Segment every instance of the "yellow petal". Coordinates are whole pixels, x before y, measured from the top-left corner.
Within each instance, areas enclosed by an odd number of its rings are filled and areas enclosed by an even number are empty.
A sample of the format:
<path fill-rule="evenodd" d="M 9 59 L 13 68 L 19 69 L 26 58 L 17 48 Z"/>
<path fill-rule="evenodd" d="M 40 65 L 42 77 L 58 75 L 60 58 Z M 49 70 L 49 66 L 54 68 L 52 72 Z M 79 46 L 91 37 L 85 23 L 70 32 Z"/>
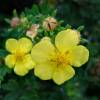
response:
<path fill-rule="evenodd" d="M 17 75 L 22 76 L 26 75 L 28 72 L 29 71 L 26 67 L 22 62 L 17 62 L 15 66 L 14 71 Z"/>
<path fill-rule="evenodd" d="M 76 67 L 80 67 L 81 66 L 87 62 L 89 57 L 89 52 L 87 48 L 81 45 L 77 46 L 72 49 L 70 56 L 71 58 L 71 64 Z"/>
<path fill-rule="evenodd" d="M 22 52 L 26 53 L 30 52 L 30 51 L 32 48 L 32 41 L 30 39 L 26 38 L 21 38 L 21 40 L 20 38 L 18 42 L 19 48 L 19 50 Z"/>
<path fill-rule="evenodd" d="M 75 46 L 79 43 L 80 37 L 79 39 L 79 34 L 76 30 L 68 29 L 60 32 L 59 32 L 55 39 L 55 43 L 57 48 L 62 52 L 66 52 L 66 51 L 74 46 Z"/>
<path fill-rule="evenodd" d="M 27 56 L 26 54 L 23 62 L 27 69 L 30 70 L 34 68 L 35 64 L 35 63 L 32 59 L 32 58 L 30 54 L 27 54 Z"/>
<path fill-rule="evenodd" d="M 8 55 L 5 59 L 5 63 L 9 68 L 13 68 L 16 62 L 16 59 L 14 55 Z"/>
<path fill-rule="evenodd" d="M 37 66 L 35 68 L 34 72 L 36 76 L 43 80 L 48 80 L 52 78 L 52 75 L 55 68 L 55 66 L 54 66 L 49 63 L 40 63 L 42 64 L 37 64 Z"/>
<path fill-rule="evenodd" d="M 10 38 L 12 39 L 8 39 L 6 42 L 6 48 L 9 52 L 14 53 L 16 52 L 18 44 L 18 41 L 16 39 Z"/>
<path fill-rule="evenodd" d="M 57 67 L 53 75 L 53 80 L 56 84 L 60 85 L 66 81 L 72 78 L 75 74 L 75 73 L 74 69 L 70 66 L 69 65 L 65 67 L 63 66 L 62 68 L 61 66 Z"/>
<path fill-rule="evenodd" d="M 54 47 L 51 42 L 49 38 L 46 37 L 44 38 L 38 43 L 34 46 L 33 46 L 31 54 L 32 54 L 32 57 L 34 61 L 38 63 L 48 61 L 46 60 L 50 60 L 49 59 L 52 54 L 53 52 L 54 54 Z"/>

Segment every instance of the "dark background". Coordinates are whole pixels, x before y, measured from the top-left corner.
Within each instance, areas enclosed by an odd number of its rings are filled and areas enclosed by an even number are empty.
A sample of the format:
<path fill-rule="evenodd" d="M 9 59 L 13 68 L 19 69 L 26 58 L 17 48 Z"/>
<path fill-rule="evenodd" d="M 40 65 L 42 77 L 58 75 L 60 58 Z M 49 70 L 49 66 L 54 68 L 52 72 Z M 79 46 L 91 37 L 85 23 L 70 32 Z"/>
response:
<path fill-rule="evenodd" d="M 13 10 L 14 9 L 15 9 L 19 12 L 20 12 L 26 7 L 32 8 L 30 7 L 34 4 L 32 3 L 36 4 L 40 1 L 38 0 L 0 0 L 0 14 L 11 15 Z"/>

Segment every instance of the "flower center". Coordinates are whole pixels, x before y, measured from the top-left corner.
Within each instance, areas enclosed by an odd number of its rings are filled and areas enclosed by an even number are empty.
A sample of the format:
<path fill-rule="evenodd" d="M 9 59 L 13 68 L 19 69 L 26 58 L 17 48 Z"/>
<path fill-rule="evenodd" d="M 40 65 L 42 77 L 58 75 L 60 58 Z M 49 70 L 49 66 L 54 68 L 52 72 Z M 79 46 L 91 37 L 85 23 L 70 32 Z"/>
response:
<path fill-rule="evenodd" d="M 51 62 L 55 63 L 57 66 L 65 66 L 69 64 L 70 64 L 70 58 L 68 53 L 63 53 L 65 54 L 60 53 L 56 53 L 54 57 L 52 57 Z"/>
<path fill-rule="evenodd" d="M 16 52 L 15 57 L 16 57 L 16 61 L 23 61 L 24 54 L 20 52 Z"/>

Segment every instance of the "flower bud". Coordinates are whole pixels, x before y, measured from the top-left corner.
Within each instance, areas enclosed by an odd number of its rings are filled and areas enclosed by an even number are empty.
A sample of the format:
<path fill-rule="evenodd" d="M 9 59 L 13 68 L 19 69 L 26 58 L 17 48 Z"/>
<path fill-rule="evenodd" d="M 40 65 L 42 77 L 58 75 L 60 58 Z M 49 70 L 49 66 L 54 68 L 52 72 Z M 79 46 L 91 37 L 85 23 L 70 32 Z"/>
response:
<path fill-rule="evenodd" d="M 13 17 L 10 23 L 11 27 L 15 27 L 20 24 L 20 19 L 18 17 L 14 17 L 14 19 Z"/>
<path fill-rule="evenodd" d="M 38 32 L 39 24 L 33 24 L 30 29 L 26 32 L 26 36 L 30 37 L 32 39 L 36 36 Z"/>
<path fill-rule="evenodd" d="M 49 17 L 45 19 L 43 23 L 43 28 L 47 30 L 47 31 L 54 30 L 57 26 L 58 24 L 56 19 L 52 17 Z"/>

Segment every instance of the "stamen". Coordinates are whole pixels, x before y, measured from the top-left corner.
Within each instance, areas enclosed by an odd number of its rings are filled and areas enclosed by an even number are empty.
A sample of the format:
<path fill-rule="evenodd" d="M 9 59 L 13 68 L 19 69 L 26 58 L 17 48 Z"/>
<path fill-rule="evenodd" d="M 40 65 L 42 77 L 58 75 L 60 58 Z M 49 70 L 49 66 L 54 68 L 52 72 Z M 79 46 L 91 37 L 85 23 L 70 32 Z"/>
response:
<path fill-rule="evenodd" d="M 23 61 L 24 54 L 20 52 L 16 52 L 15 57 L 16 55 L 16 60 L 19 61 Z"/>
<path fill-rule="evenodd" d="M 67 52 L 66 54 L 57 53 L 53 58 L 52 56 L 51 62 L 56 64 L 58 66 L 62 65 L 65 66 L 70 64 L 70 59 Z"/>

